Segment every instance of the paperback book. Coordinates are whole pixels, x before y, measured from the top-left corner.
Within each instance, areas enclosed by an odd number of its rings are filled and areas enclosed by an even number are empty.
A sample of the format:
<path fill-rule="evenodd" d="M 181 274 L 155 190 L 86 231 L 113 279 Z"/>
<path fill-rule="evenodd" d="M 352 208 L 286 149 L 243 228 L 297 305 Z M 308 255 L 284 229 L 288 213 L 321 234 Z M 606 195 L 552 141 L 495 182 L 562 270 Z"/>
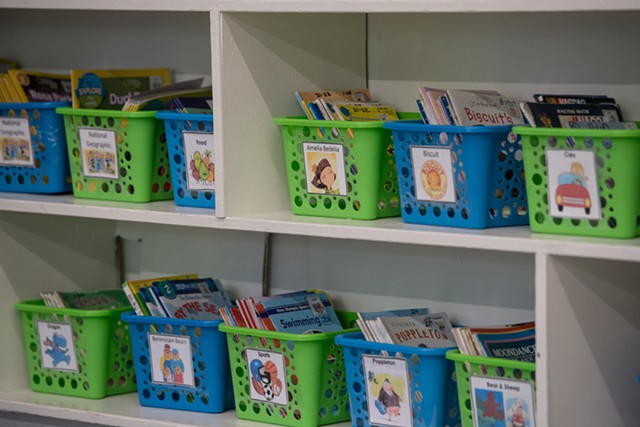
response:
<path fill-rule="evenodd" d="M 152 292 L 154 292 L 163 310 L 169 318 L 176 318 L 198 320 L 210 320 L 221 319 L 220 308 L 231 304 L 221 283 L 218 279 L 206 278 L 200 279 L 166 280 L 152 283 Z"/>
<path fill-rule="evenodd" d="M 66 308 L 88 310 L 99 310 L 124 308 L 129 306 L 129 301 L 127 297 L 121 289 L 116 289 L 112 290 L 98 290 L 65 292 L 60 291 L 48 292 L 42 292 L 41 296 L 48 307 Z"/>

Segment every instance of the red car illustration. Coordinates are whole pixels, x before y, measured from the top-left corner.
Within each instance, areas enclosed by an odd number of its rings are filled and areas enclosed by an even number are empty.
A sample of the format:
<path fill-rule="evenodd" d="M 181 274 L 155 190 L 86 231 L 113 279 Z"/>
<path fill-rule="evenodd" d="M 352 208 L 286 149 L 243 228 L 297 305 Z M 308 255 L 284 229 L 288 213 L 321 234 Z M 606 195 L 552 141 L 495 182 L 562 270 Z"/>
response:
<path fill-rule="evenodd" d="M 589 214 L 592 205 L 588 190 L 584 186 L 582 183 L 576 183 L 575 174 L 571 173 L 564 173 L 559 175 L 558 180 L 559 185 L 556 190 L 555 200 L 559 211 L 562 211 L 565 206 L 570 207 L 584 208 L 586 214 Z"/>

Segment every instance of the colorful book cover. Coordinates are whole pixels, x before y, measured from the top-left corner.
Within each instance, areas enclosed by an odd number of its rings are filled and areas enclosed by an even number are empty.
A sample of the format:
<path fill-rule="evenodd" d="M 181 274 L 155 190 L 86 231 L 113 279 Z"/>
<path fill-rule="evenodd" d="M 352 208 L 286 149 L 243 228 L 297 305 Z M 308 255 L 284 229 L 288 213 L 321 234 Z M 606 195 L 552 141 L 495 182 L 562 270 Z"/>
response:
<path fill-rule="evenodd" d="M 591 104 L 610 103 L 614 104 L 616 103 L 615 99 L 604 95 L 589 95 L 567 94 L 534 94 L 533 97 L 536 102 L 555 104 Z"/>
<path fill-rule="evenodd" d="M 219 307 L 227 306 L 231 304 L 222 285 L 218 279 L 205 278 L 203 279 L 192 279 L 176 280 L 153 282 L 152 287 L 153 291 L 157 294 L 159 301 L 169 318 L 177 318 L 197 320 L 210 320 L 221 319 Z"/>
<path fill-rule="evenodd" d="M 616 122 L 623 121 L 622 115 L 619 106 L 615 104 L 553 104 L 529 102 L 521 102 L 520 106 L 529 124 L 535 127 L 547 127 L 568 128 L 570 122 Z"/>
<path fill-rule="evenodd" d="M 470 328 L 473 343 L 485 356 L 530 362 L 535 362 L 536 349 L 535 340 L 535 324 L 532 322 L 521 324 L 503 328 Z"/>
<path fill-rule="evenodd" d="M 423 316 L 417 318 L 412 316 L 394 317 L 381 317 L 379 320 L 394 344 L 401 345 L 425 348 L 442 348 L 455 347 L 456 343 L 452 331 L 451 325 L 447 316 L 445 313 L 436 313 Z"/>
<path fill-rule="evenodd" d="M 343 330 L 341 324 L 326 293 L 321 292 L 304 295 L 268 299 L 260 302 L 270 321 L 273 326 L 273 330 L 280 332 L 295 333 L 303 334 L 308 333 L 317 333 Z"/>
<path fill-rule="evenodd" d="M 36 71 L 19 69 L 7 70 L 14 87 L 20 92 L 18 95 L 21 102 L 44 102 L 71 101 L 72 97 L 70 79 L 69 75 L 61 74 L 48 73 Z"/>
<path fill-rule="evenodd" d="M 327 111 L 323 111 L 323 107 L 315 102 L 320 99 L 330 102 L 342 101 L 345 102 L 371 102 L 372 100 L 368 89 L 353 89 L 355 90 L 334 91 L 295 91 L 294 94 L 296 98 L 307 118 L 317 120 L 332 120 L 332 118 L 327 118 L 329 115 Z"/>
<path fill-rule="evenodd" d="M 143 315 L 147 316 L 152 315 L 147 307 L 146 301 L 141 294 L 142 289 L 150 287 L 153 282 L 165 280 L 176 280 L 198 278 L 197 274 L 188 274 L 184 275 L 181 275 L 135 280 L 126 281 L 122 284 L 122 288 L 129 299 L 132 306 L 138 315 Z M 138 314 L 138 309 L 139 309 L 142 314 Z"/>
<path fill-rule="evenodd" d="M 168 317 L 168 315 L 162 306 L 156 293 L 153 287 L 149 286 L 150 287 L 140 288 L 140 295 L 148 311 L 150 316 L 164 318 Z"/>
<path fill-rule="evenodd" d="M 170 71 L 165 68 L 150 69 L 104 70 L 71 70 L 71 88 L 74 108 L 81 108 L 115 110 L 120 110 L 130 98 L 144 92 L 170 84 Z"/>
<path fill-rule="evenodd" d="M 337 102 L 333 104 L 333 108 L 342 116 L 345 121 L 381 121 L 400 120 L 395 110 L 391 105 L 387 104 L 374 103 L 370 104 L 364 103 L 347 103 Z"/>
<path fill-rule="evenodd" d="M 447 95 L 450 107 L 460 126 L 489 125 L 513 125 L 524 124 L 524 120 L 516 99 L 507 97 L 480 92 L 460 90 L 447 90 Z"/>

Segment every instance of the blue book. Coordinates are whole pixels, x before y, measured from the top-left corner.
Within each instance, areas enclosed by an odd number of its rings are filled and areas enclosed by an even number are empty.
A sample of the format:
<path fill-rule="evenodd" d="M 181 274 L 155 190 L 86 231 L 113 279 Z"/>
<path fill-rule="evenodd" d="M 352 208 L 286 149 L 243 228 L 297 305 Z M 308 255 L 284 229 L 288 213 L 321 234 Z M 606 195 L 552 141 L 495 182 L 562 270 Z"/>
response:
<path fill-rule="evenodd" d="M 536 355 L 535 334 L 535 327 L 530 327 L 521 330 L 517 330 L 513 332 L 497 333 L 488 332 L 486 333 L 473 333 L 472 335 L 476 342 L 488 357 L 501 358 L 512 360 L 531 362 L 535 362 Z"/>
<path fill-rule="evenodd" d="M 153 290 L 156 294 L 161 305 L 169 318 L 179 318 L 197 320 L 214 320 L 221 319 L 220 307 L 231 305 L 231 302 L 227 296 L 222 285 L 218 279 L 207 278 L 203 279 L 193 279 L 161 281 L 152 283 Z"/>
<path fill-rule="evenodd" d="M 256 303 L 256 310 L 260 315 L 267 329 L 282 332 L 303 334 L 339 331 L 343 329 L 330 301 L 326 293 L 320 292 L 309 292 L 304 294 L 268 299 Z"/>

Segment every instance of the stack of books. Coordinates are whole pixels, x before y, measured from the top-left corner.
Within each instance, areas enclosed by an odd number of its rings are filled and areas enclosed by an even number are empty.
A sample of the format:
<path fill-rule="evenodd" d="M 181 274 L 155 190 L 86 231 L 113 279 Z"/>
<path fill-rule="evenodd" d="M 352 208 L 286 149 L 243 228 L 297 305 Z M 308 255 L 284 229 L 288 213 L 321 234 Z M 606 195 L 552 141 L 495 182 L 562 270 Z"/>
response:
<path fill-rule="evenodd" d="M 452 329 L 461 354 L 468 355 L 501 358 L 520 361 L 535 362 L 536 351 L 535 340 L 535 322 L 527 322 L 525 323 L 495 326 L 473 327 L 461 327 Z"/>
<path fill-rule="evenodd" d="M 429 313 L 429 308 L 412 308 L 373 312 L 359 312 L 357 322 L 366 339 L 373 342 L 425 348 L 448 348 L 457 346 L 453 337 L 451 323 L 446 313 Z"/>
<path fill-rule="evenodd" d="M 354 89 L 339 91 L 335 90 L 327 91 L 296 91 L 295 96 L 303 111 L 308 119 L 315 120 L 356 121 L 379 121 L 398 120 L 397 114 L 394 108 L 389 104 L 373 101 L 370 93 L 368 89 Z"/>
<path fill-rule="evenodd" d="M 99 290 L 77 291 L 64 292 L 60 291 L 46 292 L 42 292 L 41 295 L 46 307 L 64 308 L 90 310 L 94 310 L 117 309 L 127 307 L 129 304 L 127 297 L 123 291 L 118 289 L 112 290 Z"/>
<path fill-rule="evenodd" d="M 316 290 L 304 290 L 274 296 L 262 297 L 251 297 L 237 300 L 235 305 L 226 306 L 221 312 L 225 323 L 231 326 L 236 326 L 255 329 L 300 334 L 321 333 L 339 331 L 343 329 L 327 292 Z"/>

